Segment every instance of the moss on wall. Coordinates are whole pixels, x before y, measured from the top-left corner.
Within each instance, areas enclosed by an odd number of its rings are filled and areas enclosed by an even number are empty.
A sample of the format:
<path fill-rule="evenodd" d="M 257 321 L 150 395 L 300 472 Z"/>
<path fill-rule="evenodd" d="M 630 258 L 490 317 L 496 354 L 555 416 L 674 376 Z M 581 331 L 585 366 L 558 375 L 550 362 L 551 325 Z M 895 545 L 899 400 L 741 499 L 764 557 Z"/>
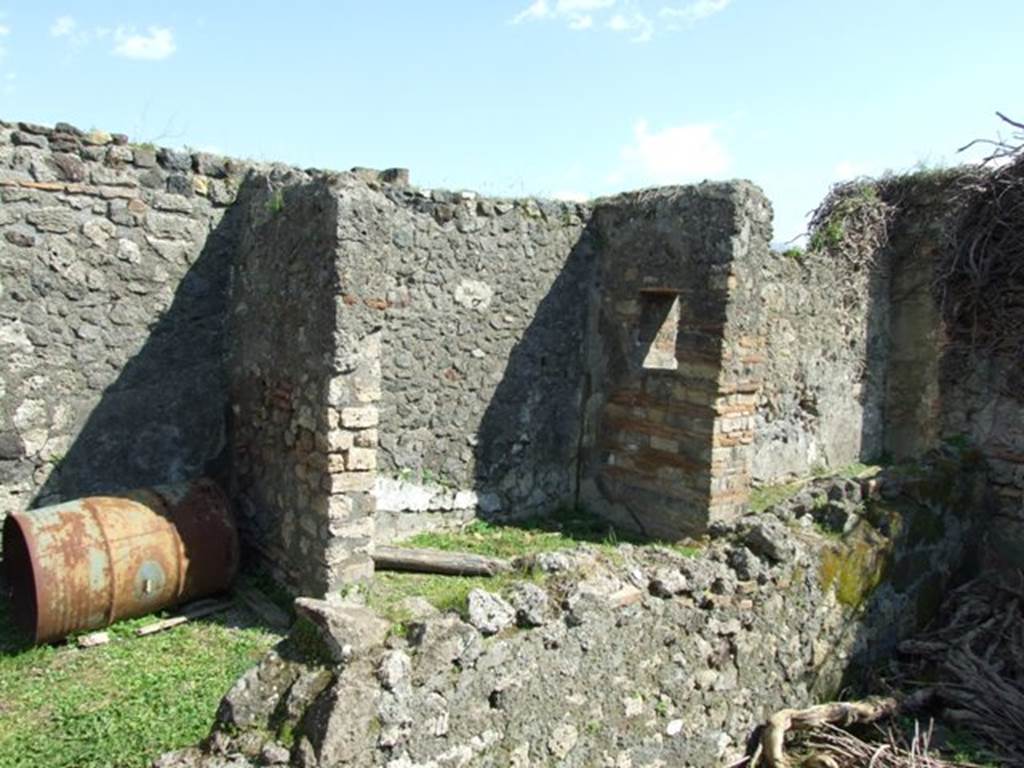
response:
<path fill-rule="evenodd" d="M 835 588 L 836 596 L 840 603 L 852 609 L 860 609 L 886 576 L 892 545 L 891 540 L 860 525 L 848 538 L 837 541 L 823 551 L 819 568 L 819 576 L 823 590 Z"/>

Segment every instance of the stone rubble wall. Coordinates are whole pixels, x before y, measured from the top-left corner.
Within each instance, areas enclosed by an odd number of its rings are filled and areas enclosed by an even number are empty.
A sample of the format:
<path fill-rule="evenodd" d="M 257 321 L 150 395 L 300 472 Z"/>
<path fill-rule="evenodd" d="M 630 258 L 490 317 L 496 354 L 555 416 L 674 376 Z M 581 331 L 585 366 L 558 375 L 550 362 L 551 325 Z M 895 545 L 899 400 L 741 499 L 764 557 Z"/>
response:
<path fill-rule="evenodd" d="M 950 212 L 941 187 L 925 180 L 911 191 L 902 191 L 900 216 L 890 225 L 891 235 L 886 254 L 892 274 L 890 335 L 893 344 L 887 370 L 886 449 L 894 459 L 912 458 L 946 440 L 965 440 L 978 447 L 988 462 L 994 514 L 986 534 L 989 564 L 1018 568 L 1024 565 L 1024 365 L 1018 356 L 991 354 L 982 349 L 962 349 L 950 344 L 938 296 L 942 288 L 935 272 L 949 243 L 944 231 Z"/>
<path fill-rule="evenodd" d="M 243 230 L 232 282 L 229 329 L 234 494 L 241 502 L 244 526 L 254 549 L 295 590 L 317 595 L 372 572 L 371 543 L 484 515 L 525 518 L 574 501 L 582 347 L 590 257 L 583 233 L 586 210 L 573 204 L 478 199 L 474 196 L 424 192 L 359 174 L 288 174 L 250 177 L 240 202 Z"/>
<path fill-rule="evenodd" d="M 764 269 L 762 294 L 767 330 L 767 358 L 756 418 L 753 481 L 764 484 L 861 461 L 914 459 L 948 440 L 965 440 L 979 447 L 989 464 L 992 498 L 997 511 L 986 534 L 990 547 L 988 562 L 1017 567 L 1024 562 L 1024 376 L 1020 358 L 952 347 L 940 303 L 942 284 L 937 270 L 950 246 L 947 231 L 952 213 L 942 177 L 925 175 L 897 180 L 891 192 L 883 180 L 876 191 L 894 207 L 883 247 L 870 256 L 874 267 L 858 272 L 838 271 L 832 257 L 812 250 L 797 256 L 775 253 Z"/>
<path fill-rule="evenodd" d="M 127 137 L 60 124 L 51 129 L 36 125 L 0 123 L 0 518 L 10 511 L 96 492 L 184 480 L 203 473 L 225 447 L 226 388 L 221 364 L 227 279 L 236 233 L 229 207 L 248 164 L 199 152 L 190 153 L 129 143 Z"/>
<path fill-rule="evenodd" d="M 765 337 L 763 375 L 755 419 L 752 476 L 756 483 L 769 484 L 880 457 L 883 452 L 885 408 L 885 376 L 887 357 L 888 274 L 885 268 L 848 275 L 839 270 L 827 254 L 809 249 L 798 256 L 774 251 L 763 265 L 759 281 Z"/>
<path fill-rule="evenodd" d="M 350 282 L 343 301 L 374 312 L 380 329 L 380 409 L 376 528 L 379 541 L 463 522 L 478 514 L 490 519 L 524 518 L 574 503 L 583 366 L 582 351 L 593 249 L 585 230 L 590 213 L 585 206 L 551 201 L 491 199 L 474 195 L 389 186 L 344 198 L 338 219 L 338 236 L 345 249 L 339 256 Z"/>
<path fill-rule="evenodd" d="M 221 702 L 214 731 L 202 747 L 162 756 L 158 768 L 268 765 L 433 768 L 444 766 L 711 766 L 735 764 L 765 713 L 834 698 L 844 686 L 863 682 L 862 667 L 883 662 L 900 640 L 920 629 L 935 613 L 977 523 L 962 511 L 976 508 L 984 480 L 971 456 L 945 451 L 932 454 L 922 466 L 897 468 L 870 480 L 818 480 L 768 512 L 717 525 L 707 549 L 694 558 L 664 548 L 619 546 L 613 556 L 591 548 L 529 556 L 520 562 L 534 577 L 497 593 L 474 589 L 463 614 L 441 614 L 420 603 L 400 630 L 351 598 L 349 602 L 295 601 L 305 626 L 238 681 Z"/>

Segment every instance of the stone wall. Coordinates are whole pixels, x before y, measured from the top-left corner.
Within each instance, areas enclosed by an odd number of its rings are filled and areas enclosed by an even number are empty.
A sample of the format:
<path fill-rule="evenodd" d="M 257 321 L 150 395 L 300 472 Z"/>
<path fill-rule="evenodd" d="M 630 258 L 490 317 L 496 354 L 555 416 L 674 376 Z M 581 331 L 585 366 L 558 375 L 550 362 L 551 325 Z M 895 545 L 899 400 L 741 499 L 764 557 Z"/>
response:
<path fill-rule="evenodd" d="M 233 493 L 241 502 L 244 525 L 253 547 L 288 585 L 319 595 L 370 571 L 370 542 L 464 521 L 479 513 L 492 518 L 531 516 L 574 501 L 583 337 L 590 255 L 583 233 L 586 210 L 573 205 L 479 199 L 472 196 L 418 191 L 365 173 L 309 176 L 292 173 L 250 177 L 240 204 L 243 228 L 231 291 L 229 337 L 234 467 Z"/>
<path fill-rule="evenodd" d="M 986 532 L 988 563 L 1020 568 L 1024 561 L 1024 366 L 1018 354 L 992 354 L 982 345 L 973 348 L 951 341 L 951 330 L 941 304 L 946 278 L 940 271 L 950 248 L 949 222 L 957 211 L 948 198 L 948 184 L 956 182 L 956 175 L 912 178 L 898 189 L 900 208 L 891 225 L 887 256 L 892 274 L 890 335 L 892 347 L 887 369 L 886 450 L 896 459 L 912 458 L 946 440 L 965 440 L 978 447 L 987 460 L 995 514 Z"/>
<path fill-rule="evenodd" d="M 768 484 L 862 461 L 877 460 L 883 452 L 886 359 L 888 352 L 888 273 L 884 259 L 876 269 L 854 271 L 838 268 L 834 256 L 823 250 L 772 252 L 759 280 L 766 341 L 766 359 L 756 415 L 752 473 L 754 482 Z"/>
<path fill-rule="evenodd" d="M 360 493 L 346 469 L 365 451 L 372 465 L 373 449 L 356 447 L 349 412 L 339 425 L 340 408 L 331 407 L 341 398 L 335 377 L 344 368 L 337 355 L 339 280 L 336 255 L 337 199 L 328 183 L 292 174 L 250 177 L 239 200 L 244 224 L 231 281 L 228 332 L 232 462 L 231 493 L 238 503 L 245 541 L 282 583 L 299 592 L 322 594 L 338 586 L 343 579 L 368 575 L 372 570 L 366 551 L 372 531 L 363 531 L 361 541 L 352 536 L 339 553 L 336 545 L 358 504 L 361 518 L 372 518 L 372 507 L 366 503 L 373 475 L 355 475 L 363 486 Z"/>
<path fill-rule="evenodd" d="M 933 617 L 972 536 L 975 522 L 964 510 L 977 510 L 983 478 L 967 456 L 943 450 L 922 463 L 858 481 L 835 478 L 814 482 L 767 512 L 716 526 L 706 549 L 691 558 L 663 547 L 620 546 L 612 553 L 587 547 L 526 557 L 519 563 L 530 580 L 507 583 L 501 593 L 473 589 L 462 613 L 439 613 L 421 601 L 408 602 L 401 626 L 365 607 L 354 593 L 342 604 L 303 600 L 296 605 L 306 622 L 301 646 L 288 639 L 239 680 L 222 701 L 214 731 L 204 746 L 163 757 L 159 768 L 214 768 L 230 755 L 240 763 L 304 766 L 559 766 L 730 765 L 741 763 L 747 742 L 768 712 L 864 693 L 863 666 L 883 663 L 902 639 L 915 633 Z"/>
<path fill-rule="evenodd" d="M 594 227 L 601 246 L 588 353 L 591 387 L 587 407 L 582 499 L 596 512 L 647 535 L 672 539 L 703 532 L 709 521 L 733 516 L 745 505 L 749 483 L 750 447 L 754 438 L 752 419 L 763 343 L 761 310 L 756 291 L 761 264 L 768 256 L 771 208 L 755 186 L 741 182 L 643 191 L 597 202 Z"/>
<path fill-rule="evenodd" d="M 0 512 L 91 493 L 182 480 L 205 473 L 232 480 L 249 540 L 289 583 L 318 591 L 369 569 L 369 542 L 485 518 L 522 518 L 580 502 L 616 523 L 662 538 L 694 534 L 743 510 L 750 482 L 768 483 L 862 460 L 918 456 L 944 439 L 967 436 L 986 451 L 1006 535 L 991 537 L 1018 558 L 1024 547 L 1024 432 L 1019 359 L 947 355 L 933 269 L 943 251 L 944 201 L 927 185 L 901 196 L 885 247 L 857 269 L 818 248 L 798 257 L 769 253 L 770 207 L 756 188 L 743 182 L 642 191 L 583 205 L 414 189 L 403 172 L 310 173 L 134 144 L 106 133 L 2 123 L 0 141 Z M 225 328 L 231 267 L 237 266 L 228 335 Z M 247 198 L 233 205 L 247 173 Z"/>
<path fill-rule="evenodd" d="M 225 386 L 221 365 L 226 285 L 236 225 L 228 210 L 245 165 L 203 153 L 187 153 L 128 143 L 126 136 L 81 131 L 61 123 L 54 130 L 33 125 L 0 123 L 0 517 L 12 510 L 99 491 L 183 480 L 201 474 L 224 449 Z"/>
<path fill-rule="evenodd" d="M 382 329 L 379 473 L 376 488 L 378 537 L 383 540 L 424 528 L 458 524 L 478 513 L 489 518 L 522 518 L 574 503 L 582 378 L 582 346 L 594 249 L 585 228 L 590 213 L 585 206 L 547 201 L 479 198 L 475 195 L 386 186 L 343 198 L 338 222 L 340 241 L 351 245 L 344 258 L 352 274 L 361 274 L 344 301 L 376 309 Z"/>

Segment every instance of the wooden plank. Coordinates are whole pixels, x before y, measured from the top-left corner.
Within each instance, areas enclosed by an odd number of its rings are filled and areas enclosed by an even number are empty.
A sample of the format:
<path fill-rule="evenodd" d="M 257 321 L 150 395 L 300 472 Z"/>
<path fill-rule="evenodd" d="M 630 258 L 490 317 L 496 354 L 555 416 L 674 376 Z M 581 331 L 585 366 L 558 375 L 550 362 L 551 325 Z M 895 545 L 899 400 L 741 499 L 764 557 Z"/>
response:
<path fill-rule="evenodd" d="M 228 609 L 233 605 L 233 601 L 228 600 L 222 601 L 215 601 L 206 600 L 188 605 L 179 615 L 145 625 L 136 630 L 136 635 L 140 637 L 151 635 L 180 625 L 192 620 L 200 618 Z"/>
<path fill-rule="evenodd" d="M 492 576 L 512 569 L 508 560 L 466 553 L 426 549 L 378 546 L 373 553 L 375 567 L 380 570 L 429 573 L 447 575 L 470 576 Z"/>

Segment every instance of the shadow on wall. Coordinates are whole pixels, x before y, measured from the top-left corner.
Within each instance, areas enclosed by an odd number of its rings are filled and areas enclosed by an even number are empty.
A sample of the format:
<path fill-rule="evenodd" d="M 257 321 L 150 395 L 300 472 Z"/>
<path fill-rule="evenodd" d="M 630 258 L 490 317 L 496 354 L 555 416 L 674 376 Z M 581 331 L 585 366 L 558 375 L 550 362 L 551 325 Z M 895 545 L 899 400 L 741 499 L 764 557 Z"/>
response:
<path fill-rule="evenodd" d="M 239 217 L 237 207 L 229 207 L 215 229 L 210 232 L 198 257 L 178 283 L 171 306 L 149 326 L 149 334 L 139 351 L 129 359 L 89 414 L 65 455 L 57 462 L 34 499 L 32 507 L 86 495 L 184 481 L 204 474 L 221 477 L 220 459 L 225 455 L 225 425 L 226 391 L 222 362 L 227 288 Z"/>
<path fill-rule="evenodd" d="M 597 245 L 593 222 L 589 222 L 508 358 L 504 373 L 487 405 L 474 440 L 474 488 L 479 498 L 478 517 L 487 520 L 518 520 L 578 505 L 583 403 L 589 395 L 584 356 L 591 289 L 595 277 Z"/>

